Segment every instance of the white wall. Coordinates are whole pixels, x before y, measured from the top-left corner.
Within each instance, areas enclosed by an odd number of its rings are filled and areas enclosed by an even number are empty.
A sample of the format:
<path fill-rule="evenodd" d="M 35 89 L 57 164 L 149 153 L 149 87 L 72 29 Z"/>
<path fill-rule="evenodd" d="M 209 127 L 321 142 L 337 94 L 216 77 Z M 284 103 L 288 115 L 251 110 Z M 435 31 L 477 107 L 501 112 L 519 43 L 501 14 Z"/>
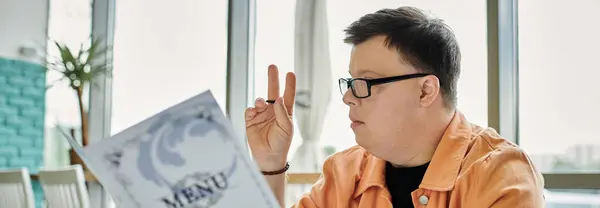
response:
<path fill-rule="evenodd" d="M 27 59 L 19 56 L 19 48 L 24 45 L 32 46 L 40 50 L 45 50 L 48 20 L 48 0 L 0 0 L 0 57 L 15 59 Z"/>

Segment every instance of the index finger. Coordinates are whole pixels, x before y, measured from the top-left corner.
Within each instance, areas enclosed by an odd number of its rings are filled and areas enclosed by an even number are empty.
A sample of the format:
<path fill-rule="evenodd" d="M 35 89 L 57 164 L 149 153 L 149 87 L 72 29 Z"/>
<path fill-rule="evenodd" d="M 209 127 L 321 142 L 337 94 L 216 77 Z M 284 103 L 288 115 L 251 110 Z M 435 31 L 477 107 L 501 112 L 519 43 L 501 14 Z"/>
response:
<path fill-rule="evenodd" d="M 276 100 L 279 96 L 280 94 L 279 81 L 278 67 L 274 65 L 270 65 L 268 69 L 268 100 Z"/>

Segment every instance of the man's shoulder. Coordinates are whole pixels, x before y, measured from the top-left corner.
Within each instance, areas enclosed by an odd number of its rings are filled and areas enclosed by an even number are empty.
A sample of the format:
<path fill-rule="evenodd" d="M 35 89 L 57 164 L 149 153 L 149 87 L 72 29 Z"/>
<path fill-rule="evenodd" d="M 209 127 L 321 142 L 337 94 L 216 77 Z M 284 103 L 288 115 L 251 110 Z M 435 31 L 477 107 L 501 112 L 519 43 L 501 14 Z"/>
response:
<path fill-rule="evenodd" d="M 513 206 L 517 205 L 531 207 L 540 207 L 543 203 L 543 195 L 544 180 L 542 175 L 535 167 L 526 152 L 514 143 L 502 137 L 493 128 L 483 128 L 473 125 L 469 146 L 465 156 L 461 164 L 460 172 L 455 183 L 455 190 L 462 189 L 454 193 L 463 193 L 462 198 L 472 199 L 476 198 L 479 200 L 469 200 L 469 207 L 488 207 L 492 204 L 504 207 L 509 205 Z"/>
<path fill-rule="evenodd" d="M 534 165 L 525 151 L 513 142 L 501 136 L 492 128 L 485 128 L 473 125 L 473 132 L 468 151 L 464 159 L 463 164 L 462 172 L 468 171 L 470 169 L 482 169 L 489 168 L 493 169 L 500 168 L 506 170 L 513 169 L 509 166 L 520 167 L 528 167 L 531 174 L 536 175 L 540 173 L 535 169 Z M 481 173 L 483 171 L 477 171 Z"/>
<path fill-rule="evenodd" d="M 472 130 L 473 130 L 469 146 L 467 156 L 478 157 L 488 157 L 494 154 L 506 154 L 525 153 L 521 148 L 511 141 L 503 137 L 497 133 L 495 129 L 491 128 L 486 128 L 482 127 L 472 124 Z"/>

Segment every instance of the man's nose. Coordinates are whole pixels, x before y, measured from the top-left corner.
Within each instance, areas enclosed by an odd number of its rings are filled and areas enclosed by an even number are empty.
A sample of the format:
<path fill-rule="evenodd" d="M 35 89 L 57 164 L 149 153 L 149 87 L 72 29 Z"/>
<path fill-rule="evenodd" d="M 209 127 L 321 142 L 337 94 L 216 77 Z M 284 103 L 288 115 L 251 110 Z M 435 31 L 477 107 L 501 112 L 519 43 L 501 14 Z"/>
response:
<path fill-rule="evenodd" d="M 350 106 L 352 105 L 356 105 L 357 101 L 357 98 L 352 94 L 352 90 L 350 89 L 349 89 L 344 93 L 343 97 L 343 101 L 346 105 Z"/>

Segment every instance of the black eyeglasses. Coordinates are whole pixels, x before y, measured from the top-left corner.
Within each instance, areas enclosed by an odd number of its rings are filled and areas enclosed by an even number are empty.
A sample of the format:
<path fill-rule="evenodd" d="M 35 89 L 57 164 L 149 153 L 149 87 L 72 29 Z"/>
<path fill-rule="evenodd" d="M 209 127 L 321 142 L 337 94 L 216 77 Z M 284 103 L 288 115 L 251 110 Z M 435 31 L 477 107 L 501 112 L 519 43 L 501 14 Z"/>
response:
<path fill-rule="evenodd" d="M 342 78 L 338 79 L 340 91 L 343 96 L 350 87 L 353 94 L 356 98 L 366 98 L 371 96 L 371 86 L 378 85 L 393 82 L 399 81 L 431 75 L 426 73 L 418 73 L 412 74 L 389 77 L 375 79 L 357 78 Z"/>

